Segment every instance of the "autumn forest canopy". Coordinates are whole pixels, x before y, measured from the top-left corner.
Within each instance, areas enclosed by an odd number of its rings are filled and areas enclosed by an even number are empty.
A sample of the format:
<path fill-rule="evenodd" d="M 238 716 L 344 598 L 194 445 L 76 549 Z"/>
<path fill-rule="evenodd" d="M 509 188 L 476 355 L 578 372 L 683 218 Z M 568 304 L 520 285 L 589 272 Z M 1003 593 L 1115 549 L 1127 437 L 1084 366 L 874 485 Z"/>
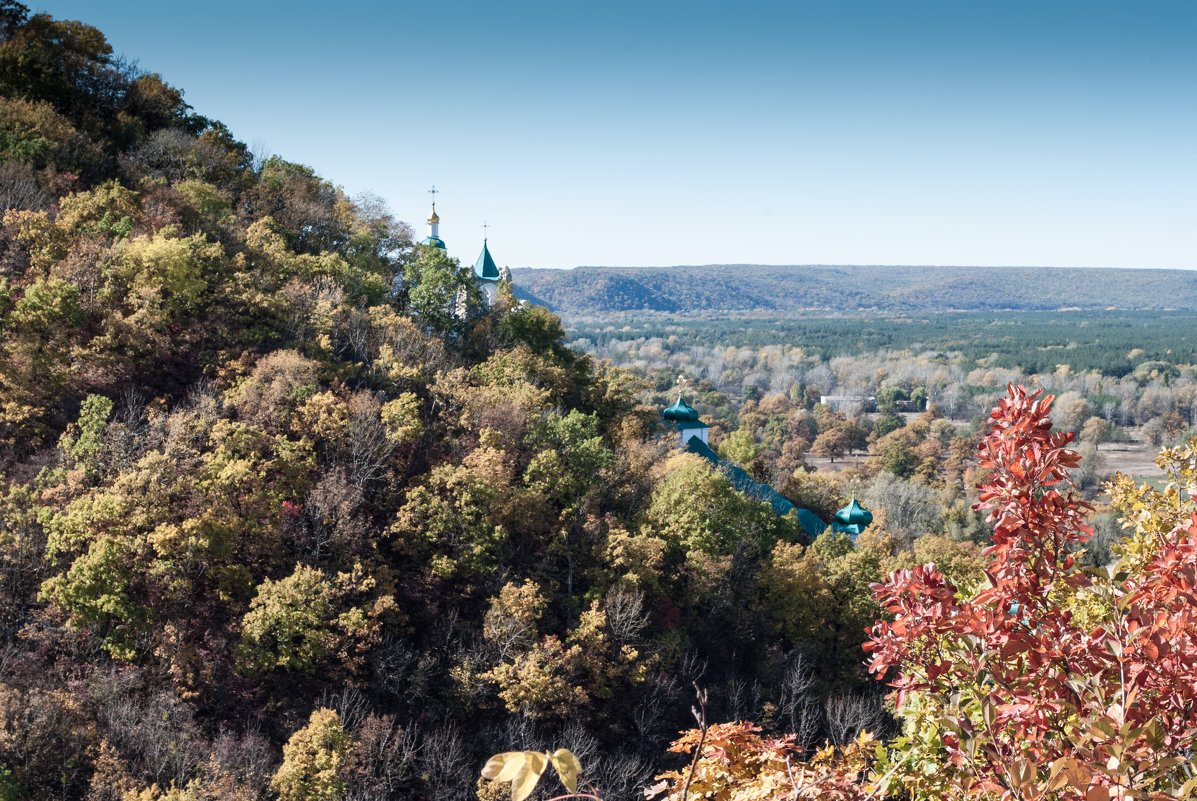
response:
<path fill-rule="evenodd" d="M 1089 361 L 1018 363 L 1014 345 L 996 356 L 953 348 L 950 319 L 938 341 L 846 355 L 808 330 L 778 343 L 759 327 L 615 332 L 605 323 L 570 332 L 548 308 L 520 301 L 507 282 L 489 305 L 467 265 L 418 243 L 376 196 L 352 196 L 308 167 L 253 152 L 161 78 L 116 56 L 100 30 L 0 2 L 0 801 L 268 801 L 505 798 L 551 762 L 566 780 L 580 772 L 605 799 L 664 798 L 1167 798 L 1191 796 L 1197 711 L 1196 530 L 1185 489 L 1197 482 L 1197 456 L 1185 443 L 1197 418 L 1197 376 L 1187 352 L 1122 332 L 1116 368 L 1102 369 L 1097 343 L 1078 343 Z M 829 523 L 854 494 L 876 514 L 855 538 L 828 530 L 818 536 L 742 490 L 728 464 Z M 1102 445 L 1139 439 L 1165 446 L 1158 492 L 1122 476 L 1103 488 Z M 681 449 L 659 414 L 682 378 L 725 468 Z M 546 774 L 533 798 L 563 793 Z M 1048 387 L 1058 400 L 1021 390 L 1020 384 Z"/>

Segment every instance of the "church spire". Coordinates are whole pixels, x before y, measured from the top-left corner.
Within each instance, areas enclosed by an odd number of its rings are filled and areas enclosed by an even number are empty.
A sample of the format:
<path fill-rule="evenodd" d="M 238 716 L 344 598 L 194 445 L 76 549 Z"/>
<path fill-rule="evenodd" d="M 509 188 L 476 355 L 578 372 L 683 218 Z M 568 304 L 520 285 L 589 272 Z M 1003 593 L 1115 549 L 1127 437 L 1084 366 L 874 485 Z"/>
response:
<path fill-rule="evenodd" d="M 484 231 L 484 238 L 482 250 L 474 266 L 474 274 L 476 279 L 480 284 L 487 298 L 488 305 L 494 305 L 498 298 L 498 284 L 501 279 L 500 272 L 489 251 L 487 233 L 490 225 L 484 222 L 482 227 Z"/>
<path fill-rule="evenodd" d="M 428 192 L 433 196 L 431 213 L 427 221 L 429 226 L 429 236 L 419 244 L 425 245 L 434 246 L 442 250 L 447 250 L 443 240 L 439 238 L 439 217 L 436 212 L 435 203 L 435 197 L 439 192 L 434 185 Z"/>

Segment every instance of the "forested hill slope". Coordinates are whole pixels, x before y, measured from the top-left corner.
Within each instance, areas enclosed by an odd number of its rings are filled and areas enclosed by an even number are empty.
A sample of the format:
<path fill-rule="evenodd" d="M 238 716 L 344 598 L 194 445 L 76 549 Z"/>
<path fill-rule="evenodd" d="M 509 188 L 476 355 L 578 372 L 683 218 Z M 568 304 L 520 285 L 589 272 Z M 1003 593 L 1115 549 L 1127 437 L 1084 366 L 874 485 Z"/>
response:
<path fill-rule="evenodd" d="M 876 310 L 890 312 L 918 312 L 952 310 L 1049 310 L 1063 308 L 1102 309 L 1197 309 L 1197 272 L 1182 270 L 1140 270 L 1089 268 L 955 267 L 951 266 L 709 265 L 664 268 L 612 267 L 580 267 L 573 270 L 514 269 L 515 285 L 559 313 L 572 314 L 635 311 L 653 311 L 679 314 L 720 311 Z"/>
<path fill-rule="evenodd" d="M 800 715 L 870 686 L 861 665 L 860 632 L 879 614 L 866 587 L 882 578 L 879 569 L 846 571 L 847 539 L 804 552 L 796 522 L 737 492 L 724 475 L 658 437 L 660 397 L 639 405 L 640 380 L 565 347 L 562 323 L 543 307 L 517 304 L 505 289 L 488 305 L 466 265 L 411 241 L 411 231 L 371 198 L 350 198 L 310 168 L 278 157 L 256 158 L 220 122 L 194 113 L 179 90 L 115 57 L 102 31 L 0 2 L 0 799 L 91 801 L 370 799 L 474 800 L 478 771 L 490 753 L 556 744 L 575 748 L 609 801 L 633 798 L 672 759 L 665 745 L 690 719 L 684 689 L 700 677 L 713 688 L 710 709 L 722 719 L 747 718 L 749 702 L 781 709 L 770 730 L 797 729 Z M 832 581 L 861 601 L 827 606 Z M 825 736 L 821 717 L 809 737 Z"/>

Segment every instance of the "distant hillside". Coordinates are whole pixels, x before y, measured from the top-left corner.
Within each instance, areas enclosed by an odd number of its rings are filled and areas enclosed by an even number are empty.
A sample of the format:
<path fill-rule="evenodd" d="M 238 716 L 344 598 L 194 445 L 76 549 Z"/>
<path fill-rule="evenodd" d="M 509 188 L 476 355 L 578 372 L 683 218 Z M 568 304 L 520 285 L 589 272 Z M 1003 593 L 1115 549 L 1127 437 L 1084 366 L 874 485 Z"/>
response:
<path fill-rule="evenodd" d="M 1023 268 L 888 266 L 827 266 L 706 265 L 663 268 L 580 267 L 573 270 L 514 269 L 516 287 L 560 313 L 573 314 L 644 311 L 681 314 L 732 311 L 874 310 L 888 312 L 916 312 L 961 310 L 1142 309 L 1197 310 L 1197 272 L 1178 270 L 1139 270 L 1092 268 Z"/>

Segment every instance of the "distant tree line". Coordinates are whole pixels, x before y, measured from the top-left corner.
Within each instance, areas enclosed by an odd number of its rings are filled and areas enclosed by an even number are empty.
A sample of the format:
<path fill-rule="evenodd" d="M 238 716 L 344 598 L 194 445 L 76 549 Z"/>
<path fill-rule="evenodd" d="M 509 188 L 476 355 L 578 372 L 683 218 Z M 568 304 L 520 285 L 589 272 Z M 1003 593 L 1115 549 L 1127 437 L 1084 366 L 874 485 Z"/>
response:
<path fill-rule="evenodd" d="M 1016 268 L 810 265 L 780 266 L 739 264 L 657 268 L 635 267 L 581 267 L 571 270 L 520 269 L 514 273 L 522 292 L 568 317 L 619 314 L 676 314 L 707 317 L 713 313 L 767 315 L 806 313 L 852 316 L 862 314 L 934 314 L 946 311 L 1055 311 L 1063 309 L 1103 310 L 1108 309 L 1197 310 L 1197 289 L 1186 271 L 1160 270 L 1021 267 Z"/>

